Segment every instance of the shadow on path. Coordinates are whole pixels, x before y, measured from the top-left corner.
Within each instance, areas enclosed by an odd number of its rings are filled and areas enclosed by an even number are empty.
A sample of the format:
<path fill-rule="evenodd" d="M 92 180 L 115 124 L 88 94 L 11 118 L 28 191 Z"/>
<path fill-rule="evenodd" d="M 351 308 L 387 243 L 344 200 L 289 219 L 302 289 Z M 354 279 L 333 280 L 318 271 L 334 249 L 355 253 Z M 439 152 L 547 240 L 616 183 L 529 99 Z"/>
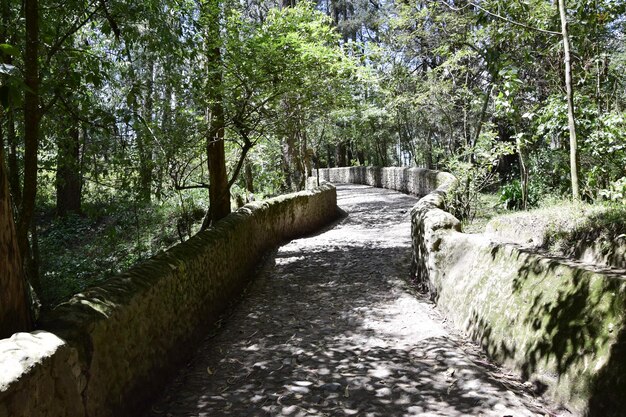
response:
<path fill-rule="evenodd" d="M 413 295 L 406 283 L 410 262 L 410 209 L 417 199 L 395 192 L 362 186 L 349 185 L 338 187 L 339 205 L 349 214 L 332 228 L 320 234 L 293 241 L 279 249 L 267 263 L 243 300 L 219 330 L 206 338 L 189 364 L 166 389 L 147 415 L 152 416 L 406 416 L 543 416 L 548 412 L 523 385 L 491 365 L 468 343 L 448 331 L 431 303 Z"/>

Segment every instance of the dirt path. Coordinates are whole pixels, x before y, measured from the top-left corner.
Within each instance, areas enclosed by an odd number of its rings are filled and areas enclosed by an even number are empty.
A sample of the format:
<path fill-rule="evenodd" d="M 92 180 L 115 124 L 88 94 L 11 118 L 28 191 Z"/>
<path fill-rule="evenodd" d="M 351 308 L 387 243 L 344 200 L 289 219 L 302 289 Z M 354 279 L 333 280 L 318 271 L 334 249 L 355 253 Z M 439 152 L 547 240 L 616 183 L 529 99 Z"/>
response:
<path fill-rule="evenodd" d="M 148 416 L 341 416 L 352 415 L 372 417 L 397 416 L 523 416 L 550 415 L 524 386 L 485 361 L 474 346 L 448 330 L 432 304 L 414 295 L 405 282 L 410 266 L 410 210 L 416 199 L 399 193 L 362 186 L 338 186 L 338 203 L 349 215 L 324 233 L 293 241 L 280 248 L 249 289 L 248 294 L 215 334 L 207 336 L 193 360 L 167 388 Z"/>

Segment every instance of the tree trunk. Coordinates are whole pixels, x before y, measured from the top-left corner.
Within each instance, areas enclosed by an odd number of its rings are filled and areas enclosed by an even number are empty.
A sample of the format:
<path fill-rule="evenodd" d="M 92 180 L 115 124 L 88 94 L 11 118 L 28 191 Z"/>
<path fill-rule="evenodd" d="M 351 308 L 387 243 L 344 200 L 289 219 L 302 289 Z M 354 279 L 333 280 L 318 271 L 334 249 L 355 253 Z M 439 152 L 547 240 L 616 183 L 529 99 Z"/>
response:
<path fill-rule="evenodd" d="M 154 164 L 153 145 L 151 136 L 148 131 L 148 126 L 144 126 L 138 133 L 138 144 L 140 169 L 139 199 L 143 202 L 150 202 L 152 193 L 151 189 L 153 177 Z M 154 62 L 150 59 L 147 65 L 147 82 L 145 96 L 142 110 L 144 123 L 150 125 L 153 120 L 153 115 L 154 101 L 153 96 Z"/>
<path fill-rule="evenodd" d="M 300 173 L 301 175 L 299 152 L 297 145 L 297 140 L 296 138 L 297 132 L 291 131 L 287 133 L 283 149 L 285 165 L 288 172 L 287 185 L 291 191 L 297 191 L 300 183 Z"/>
<path fill-rule="evenodd" d="M 7 130 L 6 133 L 6 148 L 8 152 L 7 157 L 8 179 L 13 202 L 15 207 L 21 207 L 21 193 L 20 180 L 17 156 L 17 142 L 15 126 L 15 110 L 10 95 L 7 98 L 9 102 L 5 113 Z M 0 3 L 1 22 L 0 27 L 0 43 L 6 43 L 13 44 L 15 35 L 11 37 L 8 30 L 10 23 L 13 19 L 10 7 L 10 0 L 2 0 Z M 11 55 L 5 54 L 3 58 L 3 63 L 9 65 L 13 64 Z M 0 146 L 4 146 L 3 141 L 0 141 Z"/>
<path fill-rule="evenodd" d="M 6 338 L 19 331 L 29 331 L 32 326 L 26 288 L 26 279 L 15 227 L 7 173 L 5 168 L 3 147 L 0 145 L 0 338 Z"/>
<path fill-rule="evenodd" d="M 578 160 L 576 130 L 574 108 L 572 79 L 571 58 L 566 11 L 565 0 L 558 0 L 558 5 L 560 14 L 564 53 L 566 91 L 568 108 L 568 123 L 570 138 L 569 142 L 570 146 L 570 169 L 572 196 L 574 200 L 580 199 L 578 175 Z"/>
<path fill-rule="evenodd" d="M 334 167 L 333 157 L 332 150 L 330 145 L 326 145 L 327 162 L 326 167 L 326 168 L 330 168 Z"/>
<path fill-rule="evenodd" d="M 161 120 L 161 130 L 165 138 L 170 138 L 172 134 L 172 92 L 173 88 L 171 83 L 167 82 L 165 87 L 164 99 Z M 156 164 L 157 169 L 155 183 L 155 196 L 161 200 L 164 177 L 166 171 L 167 161 L 170 155 L 166 155 L 166 160 Z"/>
<path fill-rule="evenodd" d="M 37 187 L 38 161 L 37 157 L 40 119 L 39 110 L 39 76 L 38 69 L 39 19 L 38 0 L 25 0 L 26 43 L 24 64 L 25 72 L 25 82 L 26 86 L 24 108 L 24 181 L 22 197 L 22 204 L 18 212 L 17 237 L 22 257 L 25 258 L 29 256 L 28 239 L 28 231 L 33 220 Z"/>
<path fill-rule="evenodd" d="M 292 178 L 289 160 L 289 152 L 288 147 L 285 140 L 281 147 L 282 151 L 281 156 L 281 167 L 283 172 L 284 178 L 284 186 L 289 190 L 293 190 Z"/>
<path fill-rule="evenodd" d="M 9 184 L 15 207 L 20 207 L 22 203 L 22 191 L 20 183 L 20 175 L 17 156 L 18 150 L 16 133 L 15 128 L 15 115 L 13 107 L 10 107 L 7 111 L 7 146 L 8 152 L 7 159 Z"/>
<path fill-rule="evenodd" d="M 251 194 L 254 194 L 255 191 L 254 186 L 253 175 L 252 166 L 249 160 L 247 159 L 245 163 L 245 177 L 246 187 L 247 191 Z"/>
<path fill-rule="evenodd" d="M 490 86 L 487 90 L 484 99 L 481 111 L 479 118 L 475 131 L 472 142 L 470 144 L 471 147 L 474 148 L 478 142 L 480 137 L 485 120 L 487 112 L 491 94 L 494 86 Z M 472 149 L 471 155 L 472 157 L 471 162 L 473 163 L 475 160 L 474 150 Z"/>
<path fill-rule="evenodd" d="M 358 150 L 357 152 L 357 156 L 359 163 L 359 165 L 364 166 L 366 165 L 365 156 L 365 152 L 362 150 Z"/>
<path fill-rule="evenodd" d="M 347 166 L 346 159 L 346 147 L 345 142 L 340 142 L 337 146 L 336 151 L 337 149 L 336 161 L 337 159 L 337 166 L 340 167 L 345 167 Z"/>
<path fill-rule="evenodd" d="M 424 158 L 425 156 L 425 164 L 427 169 L 434 169 L 433 160 L 432 155 L 433 157 L 432 146 L 432 131 L 429 127 L 428 133 L 426 137 L 425 149 L 424 154 L 425 152 Z"/>
<path fill-rule="evenodd" d="M 230 214 L 230 197 L 226 166 L 224 142 L 224 130 L 225 126 L 222 91 L 222 67 L 220 33 L 220 15 L 221 5 L 219 0 L 207 0 L 204 4 L 205 24 L 207 28 L 206 34 L 207 50 L 207 61 L 208 103 L 207 118 L 208 128 L 206 142 L 207 161 L 209 174 L 209 187 L 210 213 L 211 221 L 215 222 Z"/>
<path fill-rule="evenodd" d="M 80 160 L 80 129 L 79 122 L 75 120 L 70 120 L 71 126 L 67 136 L 63 136 L 59 139 L 57 161 L 56 184 L 56 198 L 57 214 L 62 217 L 66 216 L 69 213 L 80 213 L 81 207 L 81 183 Z"/>
<path fill-rule="evenodd" d="M 348 141 L 346 148 L 347 157 L 346 160 L 346 166 L 351 166 L 353 158 L 352 148 L 352 144 L 351 141 Z"/>
<path fill-rule="evenodd" d="M 529 176 L 524 157 L 524 146 L 522 142 L 522 139 L 518 136 L 516 140 L 516 145 L 519 158 L 520 177 L 520 181 L 522 194 L 522 210 L 527 210 L 528 206 L 528 194 Z"/>
<path fill-rule="evenodd" d="M 313 150 L 308 148 L 308 139 L 306 129 L 303 129 L 302 134 L 302 147 L 304 162 L 304 186 L 306 183 L 306 179 L 312 175 L 312 163 L 311 158 L 313 154 Z"/>

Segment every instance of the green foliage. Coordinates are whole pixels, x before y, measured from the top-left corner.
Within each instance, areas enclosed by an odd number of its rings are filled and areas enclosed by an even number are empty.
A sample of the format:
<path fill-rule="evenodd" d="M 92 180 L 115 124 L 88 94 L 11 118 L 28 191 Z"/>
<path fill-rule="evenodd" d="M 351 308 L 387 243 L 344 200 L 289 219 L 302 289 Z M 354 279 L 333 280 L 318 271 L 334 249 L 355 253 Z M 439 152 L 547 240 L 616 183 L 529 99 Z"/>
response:
<path fill-rule="evenodd" d="M 521 184 L 519 180 L 514 180 L 509 183 L 502 186 L 500 194 L 500 204 L 505 208 L 511 210 L 518 210 L 523 208 L 523 195 L 522 188 Z"/>
<path fill-rule="evenodd" d="M 64 218 L 53 217 L 53 207 L 47 210 L 45 225 L 42 225 L 39 240 L 39 247 L 41 262 L 41 279 L 44 284 L 40 297 L 44 305 L 53 305 L 79 292 L 129 268 L 133 265 L 188 238 L 199 229 L 205 210 L 193 199 L 187 198 L 182 200 L 174 196 L 169 200 L 158 204 L 142 205 L 130 202 L 126 198 L 114 199 L 85 205 L 85 215 L 70 215 Z"/>
<path fill-rule="evenodd" d="M 97 278 L 119 270 L 193 233 L 200 207 L 206 209 L 208 174 L 206 142 L 211 93 L 218 87 L 225 114 L 226 166 L 233 185 L 231 195 L 260 198 L 302 188 L 306 175 L 317 166 L 356 165 L 402 165 L 451 170 L 461 180 L 449 203 L 459 218 L 471 219 L 482 210 L 480 192 L 502 184 L 502 204 L 512 209 L 522 206 L 522 190 L 528 186 L 528 204 L 569 193 L 566 103 L 564 99 L 561 42 L 558 15 L 551 2 L 487 0 L 472 8 L 432 1 L 398 2 L 299 2 L 286 8 L 281 2 L 164 0 L 87 2 L 51 0 L 40 8 L 39 44 L 41 131 L 38 153 L 38 198 L 43 280 L 48 300 L 59 300 L 53 287 L 80 289 Z M 574 82 L 582 183 L 585 199 L 623 201 L 626 158 L 626 97 L 625 4 L 611 0 L 570 1 L 568 11 L 575 59 Z M 24 177 L 24 122 L 23 118 L 25 29 L 22 3 L 10 0 L 3 9 L 0 45 L 0 141 L 5 148 L 17 208 Z M 67 180 L 77 180 L 83 215 L 57 219 L 51 214 Z M 206 60 L 208 47 L 220 48 L 220 83 L 211 82 L 215 66 Z M 78 261 L 101 255 L 110 261 Z"/>
<path fill-rule="evenodd" d="M 451 213 L 461 220 L 472 220 L 478 199 L 479 193 L 493 186 L 499 181 L 498 174 L 496 169 L 502 157 L 512 153 L 512 146 L 506 143 L 498 142 L 496 136 L 493 131 L 487 131 L 482 134 L 474 148 L 469 148 L 466 153 L 460 153 L 449 158 L 446 162 L 446 168 L 456 176 L 459 181 L 457 187 L 448 195 L 448 205 Z"/>
<path fill-rule="evenodd" d="M 500 189 L 499 203 L 504 208 L 508 210 L 520 210 L 524 209 L 523 202 L 523 194 L 521 182 L 517 179 L 515 179 L 503 185 Z M 543 189 L 534 182 L 531 182 L 528 188 L 527 204 L 527 208 L 532 208 L 537 206 L 543 194 Z"/>
<path fill-rule="evenodd" d="M 589 97 L 578 95 L 575 100 L 577 111 L 577 126 L 582 139 L 579 143 L 581 154 L 580 163 L 584 181 L 584 192 L 590 200 L 597 198 L 599 190 L 608 188 L 609 184 L 617 180 L 623 175 L 626 158 L 626 117 L 624 113 L 616 111 L 600 113 L 596 103 Z M 535 171 L 538 177 L 550 176 L 553 187 L 558 189 L 567 183 L 569 172 L 569 162 L 567 154 L 567 107 L 560 97 L 553 96 L 536 114 L 530 114 L 535 130 L 535 141 L 533 153 L 538 163 L 534 164 Z M 548 152 L 545 147 L 551 148 Z"/>
<path fill-rule="evenodd" d="M 599 195 L 606 200 L 626 205 L 626 177 L 623 177 L 610 184 L 610 187 L 607 189 L 600 190 Z"/>

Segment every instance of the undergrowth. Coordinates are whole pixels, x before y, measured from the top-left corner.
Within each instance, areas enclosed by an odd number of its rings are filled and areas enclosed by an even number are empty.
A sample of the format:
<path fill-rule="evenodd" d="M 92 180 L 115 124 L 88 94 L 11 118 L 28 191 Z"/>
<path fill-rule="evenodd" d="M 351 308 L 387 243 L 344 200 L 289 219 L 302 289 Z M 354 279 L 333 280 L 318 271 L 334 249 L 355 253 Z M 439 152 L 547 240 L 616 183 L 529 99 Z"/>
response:
<path fill-rule="evenodd" d="M 473 212 L 474 214 L 472 218 L 462 220 L 462 230 L 466 233 L 479 233 L 483 231 L 490 220 L 495 217 L 509 212 L 500 202 L 499 194 L 495 193 L 478 193 Z"/>
<path fill-rule="evenodd" d="M 69 215 L 63 218 L 54 217 L 54 206 L 45 207 L 40 214 L 38 243 L 40 264 L 40 275 L 41 287 L 38 294 L 44 306 L 52 306 L 89 287 L 95 285 L 172 246 L 187 239 L 199 230 L 204 212 L 203 208 L 191 201 L 184 205 L 176 201 L 159 202 L 144 204 L 124 202 L 121 198 L 108 201 L 84 205 L 82 215 Z"/>
<path fill-rule="evenodd" d="M 597 204 L 593 210 L 582 211 L 579 218 L 570 227 L 549 229 L 545 238 L 546 248 L 553 252 L 568 254 L 583 242 L 589 242 L 600 241 L 606 243 L 606 251 L 610 250 L 610 244 L 617 239 L 626 235 L 626 205 L 615 203 Z"/>

